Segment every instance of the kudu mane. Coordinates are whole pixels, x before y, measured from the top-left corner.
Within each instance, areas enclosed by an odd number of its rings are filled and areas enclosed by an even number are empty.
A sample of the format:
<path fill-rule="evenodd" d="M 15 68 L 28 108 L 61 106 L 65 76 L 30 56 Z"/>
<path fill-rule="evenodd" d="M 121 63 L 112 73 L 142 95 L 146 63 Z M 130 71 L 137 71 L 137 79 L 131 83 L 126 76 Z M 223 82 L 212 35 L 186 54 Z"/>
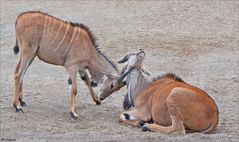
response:
<path fill-rule="evenodd" d="M 176 75 L 172 73 L 168 73 L 161 75 L 154 78 L 153 81 L 154 82 L 159 80 L 163 78 L 170 78 L 174 80 L 179 82 L 186 83 L 186 82 L 181 79 L 181 78 Z"/>

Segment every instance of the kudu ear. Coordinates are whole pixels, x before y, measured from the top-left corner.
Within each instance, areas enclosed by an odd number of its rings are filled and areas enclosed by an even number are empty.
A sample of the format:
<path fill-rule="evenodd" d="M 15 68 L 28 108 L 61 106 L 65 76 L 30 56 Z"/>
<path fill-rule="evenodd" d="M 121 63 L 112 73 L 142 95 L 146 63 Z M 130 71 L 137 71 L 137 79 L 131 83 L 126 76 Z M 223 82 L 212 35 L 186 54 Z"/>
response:
<path fill-rule="evenodd" d="M 123 59 L 119 60 L 118 63 L 126 63 L 124 62 L 128 61 L 130 55 L 126 55 Z"/>

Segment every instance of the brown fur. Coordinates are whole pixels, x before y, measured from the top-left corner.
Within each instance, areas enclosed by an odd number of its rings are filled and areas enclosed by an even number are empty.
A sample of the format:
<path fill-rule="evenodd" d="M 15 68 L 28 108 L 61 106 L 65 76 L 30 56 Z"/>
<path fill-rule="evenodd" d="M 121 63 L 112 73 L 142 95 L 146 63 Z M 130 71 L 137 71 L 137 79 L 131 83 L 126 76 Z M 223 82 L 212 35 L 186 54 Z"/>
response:
<path fill-rule="evenodd" d="M 184 82 L 181 78 L 171 73 L 166 74 L 158 77 L 150 81 L 144 74 L 142 65 L 145 54 L 144 50 L 140 50 L 137 54 L 131 54 L 126 61 L 128 60 L 126 67 L 130 68 L 119 77 L 122 81 L 124 75 L 129 84 L 127 84 L 128 90 L 128 94 L 126 94 L 131 96 L 130 102 L 135 106 L 132 110 L 123 112 L 120 116 L 119 122 L 124 124 L 138 127 L 142 127 L 142 122 L 146 122 L 141 129 L 145 131 L 147 130 L 157 132 L 166 133 L 166 134 L 175 132 L 179 133 L 194 132 L 210 133 L 215 130 L 218 123 L 218 109 L 216 104 L 212 98 L 208 94 L 202 90 L 196 87 Z M 153 124 L 149 123 L 153 122 Z M 117 83 L 120 84 L 121 82 Z"/>
<path fill-rule="evenodd" d="M 174 80 L 166 76 L 151 84 L 148 88 L 137 96 L 135 100 L 135 107 L 139 114 L 133 114 L 137 116 L 137 115 L 141 114 L 143 116 L 138 118 L 138 119 L 148 122 L 151 120 L 153 120 L 155 124 L 146 124 L 145 126 L 151 131 L 158 131 L 164 133 L 171 133 L 176 131 L 184 133 L 189 130 L 192 132 L 204 132 L 209 133 L 213 131 L 216 127 L 218 122 L 218 110 L 216 105 L 214 101 L 203 91 L 189 84 L 188 84 Z M 181 123 L 179 126 L 176 124 Z M 128 113 L 127 111 L 123 113 Z"/>
<path fill-rule="evenodd" d="M 180 82 L 184 82 L 185 83 L 181 78 L 176 75 L 172 73 L 167 73 L 163 75 L 161 75 L 159 76 L 154 78 L 153 80 L 154 82 L 161 79 L 167 77 L 165 78 L 170 78 L 176 81 Z"/>
<path fill-rule="evenodd" d="M 101 104 L 98 98 L 95 94 L 91 87 L 91 81 L 86 72 L 85 73 L 86 68 L 90 72 L 93 79 L 99 82 L 103 78 L 104 74 L 102 72 L 114 73 L 118 73 L 118 69 L 98 48 L 96 41 L 96 39 L 93 34 L 86 25 L 76 23 L 68 22 L 62 20 L 42 12 L 36 11 L 31 11 L 29 12 L 25 12 L 19 15 L 17 19 L 15 24 L 16 28 L 16 45 L 14 48 L 14 52 L 16 53 L 20 50 L 20 59 L 16 67 L 14 75 L 15 89 L 13 101 L 13 105 L 17 110 L 21 109 L 19 100 L 22 100 L 22 83 L 24 75 L 27 69 L 30 65 L 36 56 L 41 60 L 51 64 L 56 65 L 64 66 L 68 73 L 69 77 L 72 81 L 71 96 L 71 112 L 75 118 L 78 116 L 76 112 L 76 100 L 77 88 L 76 79 L 78 71 L 87 80 L 84 80 L 91 93 L 93 99 L 97 104 Z"/>

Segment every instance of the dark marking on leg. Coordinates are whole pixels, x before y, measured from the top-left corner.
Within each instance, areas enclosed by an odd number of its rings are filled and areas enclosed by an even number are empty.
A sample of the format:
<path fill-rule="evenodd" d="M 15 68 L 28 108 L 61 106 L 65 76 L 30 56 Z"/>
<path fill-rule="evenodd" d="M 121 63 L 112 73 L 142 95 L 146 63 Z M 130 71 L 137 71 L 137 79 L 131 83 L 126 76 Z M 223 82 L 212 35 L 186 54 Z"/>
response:
<path fill-rule="evenodd" d="M 130 115 L 126 113 L 123 114 L 126 120 L 129 120 L 130 119 Z"/>
<path fill-rule="evenodd" d="M 72 82 L 71 78 L 68 78 L 68 84 L 71 85 L 72 83 Z"/>
<path fill-rule="evenodd" d="M 85 76 L 81 76 L 81 78 L 84 82 L 86 79 L 86 77 Z"/>
<path fill-rule="evenodd" d="M 98 84 L 93 81 L 91 81 L 91 85 L 92 87 L 96 87 Z"/>

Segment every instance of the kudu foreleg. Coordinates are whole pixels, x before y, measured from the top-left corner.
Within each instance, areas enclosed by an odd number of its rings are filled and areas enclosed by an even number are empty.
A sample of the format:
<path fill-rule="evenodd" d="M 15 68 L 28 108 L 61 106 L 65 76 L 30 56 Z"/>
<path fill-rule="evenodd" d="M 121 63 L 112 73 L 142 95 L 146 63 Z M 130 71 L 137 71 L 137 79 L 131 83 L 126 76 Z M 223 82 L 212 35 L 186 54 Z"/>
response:
<path fill-rule="evenodd" d="M 71 67 L 67 67 L 66 69 L 69 75 L 69 80 L 68 80 L 71 96 L 71 113 L 70 113 L 72 118 L 75 119 L 79 118 L 78 117 L 77 111 L 76 108 L 77 105 L 76 104 L 77 87 L 77 67 L 75 66 L 69 66 Z"/>
<path fill-rule="evenodd" d="M 92 96 L 93 102 L 94 100 L 96 104 L 99 105 L 101 104 L 101 102 L 98 97 L 95 93 L 93 89 L 92 88 L 92 84 L 90 79 L 86 72 L 80 72 L 79 70 L 79 72 L 81 76 L 82 81 L 83 80 L 90 92 L 91 98 Z"/>
<path fill-rule="evenodd" d="M 126 111 L 122 113 L 121 113 L 120 117 L 119 122 L 125 125 L 129 125 L 135 127 L 141 127 L 143 126 L 145 122 L 149 122 L 150 120 L 150 116 L 141 111 L 140 111 L 136 109 L 130 111 Z"/>

